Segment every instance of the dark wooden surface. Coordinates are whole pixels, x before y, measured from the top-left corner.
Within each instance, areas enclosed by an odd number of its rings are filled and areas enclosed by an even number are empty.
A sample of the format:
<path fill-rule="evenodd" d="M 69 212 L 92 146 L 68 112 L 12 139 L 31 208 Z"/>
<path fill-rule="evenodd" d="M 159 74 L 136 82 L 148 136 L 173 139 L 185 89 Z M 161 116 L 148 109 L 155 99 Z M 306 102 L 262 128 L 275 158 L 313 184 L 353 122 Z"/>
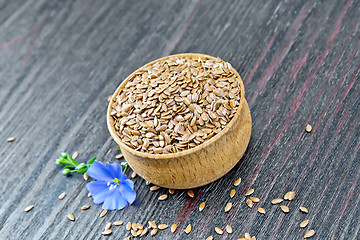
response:
<path fill-rule="evenodd" d="M 360 4 L 358 0 L 331 0 L 307 1 L 301 0 L 183 1 L 2 1 L 0 6 L 0 239 L 106 239 L 101 234 L 106 222 L 117 220 L 145 223 L 154 220 L 168 224 L 177 223 L 179 227 L 174 235 L 168 229 L 160 232 L 154 237 L 147 235 L 144 239 L 204 239 L 211 234 L 217 239 L 236 239 L 248 231 L 258 239 L 301 239 L 306 230 L 299 228 L 299 223 L 306 218 L 310 219 L 309 227 L 316 231 L 315 239 L 360 239 L 360 119 L 360 60 L 359 41 Z M 189 198 L 184 191 L 178 191 L 163 202 L 156 200 L 166 189 L 151 193 L 143 180 L 135 177 L 135 186 L 138 196 L 134 205 L 99 218 L 101 207 L 90 202 L 82 175 L 62 176 L 60 167 L 53 163 L 62 151 L 79 152 L 79 161 L 84 161 L 97 154 L 100 161 L 116 161 L 116 145 L 107 130 L 106 123 L 107 98 L 128 74 L 149 61 L 171 54 L 184 52 L 198 52 L 218 56 L 231 63 L 243 78 L 253 120 L 253 132 L 247 152 L 232 171 L 218 181 L 195 190 L 195 198 Z M 296 190 L 296 199 L 290 203 L 290 213 L 285 215 L 280 211 L 279 206 L 271 206 L 270 199 L 280 197 L 288 190 Z M 236 177 L 243 179 L 232 201 L 234 205 L 229 213 L 224 213 L 224 206 L 229 200 L 229 192 Z M 253 187 L 261 202 L 249 210 L 244 201 L 244 192 Z M 115 227 L 109 239 L 121 239 L 128 235 L 125 226 Z M 228 223 L 235 229 L 233 234 L 217 235 L 214 231 L 215 225 L 222 228 Z M 297 210 L 301 204 L 310 210 L 307 216 Z M 191 222 L 194 230 L 187 236 L 183 230 Z M 261 206 L 267 210 L 266 216 L 258 214 L 256 209 Z M 314 126 L 311 134 L 304 131 L 307 122 Z M 73 213 L 77 220 L 71 223 L 66 217 L 68 213 Z M 36 205 L 31 212 L 25 213 L 23 209 L 30 204 Z M 207 205 L 203 212 L 196 211 L 203 200 Z M 91 204 L 91 208 L 86 211 L 79 210 L 83 204 Z M 56 199 L 62 191 L 68 195 L 61 201 Z M 5 141 L 9 136 L 17 139 L 11 143 Z"/>

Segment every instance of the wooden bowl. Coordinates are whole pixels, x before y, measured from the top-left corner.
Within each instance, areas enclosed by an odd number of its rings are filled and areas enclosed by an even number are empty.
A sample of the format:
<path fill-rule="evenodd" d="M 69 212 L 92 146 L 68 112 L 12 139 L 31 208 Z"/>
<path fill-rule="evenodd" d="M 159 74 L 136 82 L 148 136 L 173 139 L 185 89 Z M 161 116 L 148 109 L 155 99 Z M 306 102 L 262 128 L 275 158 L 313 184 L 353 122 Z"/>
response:
<path fill-rule="evenodd" d="M 124 80 L 116 90 L 109 104 L 107 114 L 107 125 L 111 135 L 120 147 L 125 159 L 133 170 L 144 179 L 152 183 L 165 188 L 182 189 L 186 189 L 193 188 L 205 185 L 220 178 L 232 169 L 240 159 L 246 150 L 251 134 L 251 117 L 249 108 L 245 98 L 244 86 L 240 76 L 235 69 L 232 68 L 240 83 L 240 89 L 241 99 L 236 113 L 226 127 L 209 140 L 193 148 L 176 153 L 160 154 L 152 154 L 140 152 L 133 149 L 124 144 L 116 133 L 114 125 L 114 120 L 110 113 L 114 99 L 125 86 L 127 82 L 133 78 L 138 70 L 133 73 Z M 146 64 L 142 68 L 167 59 L 171 57 L 197 57 L 213 59 L 217 58 L 202 54 L 188 53 L 186 54 L 179 54 L 165 57 Z"/>

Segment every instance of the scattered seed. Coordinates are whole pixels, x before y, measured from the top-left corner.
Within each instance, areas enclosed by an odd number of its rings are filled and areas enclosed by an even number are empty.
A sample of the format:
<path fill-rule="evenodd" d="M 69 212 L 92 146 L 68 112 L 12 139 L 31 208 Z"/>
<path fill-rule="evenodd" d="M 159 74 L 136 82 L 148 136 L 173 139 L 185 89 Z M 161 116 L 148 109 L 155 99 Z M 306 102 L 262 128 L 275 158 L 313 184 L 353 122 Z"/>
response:
<path fill-rule="evenodd" d="M 256 240 L 256 237 L 254 236 L 249 240 Z"/>
<path fill-rule="evenodd" d="M 171 232 L 174 233 L 175 232 L 177 228 L 177 224 L 173 224 L 171 227 Z"/>
<path fill-rule="evenodd" d="M 252 202 L 257 203 L 261 200 L 260 199 L 256 197 L 251 197 L 249 198 Z"/>
<path fill-rule="evenodd" d="M 301 209 L 299 210 L 305 213 L 308 213 L 308 209 L 304 207 L 301 206 L 299 209 Z"/>
<path fill-rule="evenodd" d="M 163 200 L 167 199 L 168 195 L 164 194 L 162 195 L 157 199 L 162 200 Z"/>
<path fill-rule="evenodd" d="M 140 237 L 144 236 L 148 231 L 148 228 L 144 228 L 141 234 L 140 233 Z"/>
<path fill-rule="evenodd" d="M 312 126 L 309 124 L 308 123 L 305 130 L 310 133 L 312 130 Z"/>
<path fill-rule="evenodd" d="M 83 205 L 81 208 L 81 210 L 86 210 L 90 208 L 90 205 Z"/>
<path fill-rule="evenodd" d="M 103 230 L 102 235 L 106 236 L 111 234 L 112 232 L 112 230 L 110 229 L 108 229 L 104 231 Z"/>
<path fill-rule="evenodd" d="M 236 240 L 248 240 L 245 238 L 239 238 Z"/>
<path fill-rule="evenodd" d="M 233 198 L 236 192 L 235 188 L 234 190 L 233 188 L 230 192 L 230 198 Z"/>
<path fill-rule="evenodd" d="M 135 237 L 137 237 L 137 231 L 132 229 L 131 230 L 131 234 Z"/>
<path fill-rule="evenodd" d="M 110 95 L 109 97 L 108 95 L 107 101 L 110 102 L 112 97 L 112 95 Z"/>
<path fill-rule="evenodd" d="M 248 190 L 245 194 L 245 196 L 247 196 L 251 195 L 254 191 L 254 189 L 252 189 Z"/>
<path fill-rule="evenodd" d="M 75 152 L 72 154 L 72 158 L 75 159 L 78 157 L 79 153 L 77 152 Z"/>
<path fill-rule="evenodd" d="M 123 158 L 123 154 L 121 153 L 119 154 L 118 154 L 114 157 L 117 159 Z"/>
<path fill-rule="evenodd" d="M 304 228 L 308 225 L 309 221 L 310 220 L 304 220 L 304 221 L 300 223 L 300 228 Z"/>
<path fill-rule="evenodd" d="M 108 210 L 103 210 L 100 214 L 100 218 L 103 218 L 108 212 Z"/>
<path fill-rule="evenodd" d="M 155 185 L 151 187 L 150 188 L 151 191 L 155 191 L 159 189 L 160 187 Z"/>
<path fill-rule="evenodd" d="M 63 193 L 61 193 L 58 197 L 59 200 L 61 200 L 65 198 L 66 194 L 64 191 Z"/>
<path fill-rule="evenodd" d="M 270 202 L 274 205 L 275 205 L 280 203 L 284 200 L 282 199 L 274 199 Z"/>
<path fill-rule="evenodd" d="M 68 214 L 68 216 L 67 216 L 69 220 L 74 221 L 75 221 L 75 218 L 73 214 Z"/>
<path fill-rule="evenodd" d="M 168 228 L 168 225 L 164 224 L 159 224 L 158 227 L 158 229 L 162 230 Z"/>
<path fill-rule="evenodd" d="M 199 206 L 199 211 L 202 211 L 205 207 L 205 202 L 202 202 Z"/>
<path fill-rule="evenodd" d="M 205 239 L 207 240 L 213 240 L 213 236 L 210 236 Z"/>
<path fill-rule="evenodd" d="M 34 207 L 34 205 L 30 205 L 28 206 L 23 210 L 26 212 L 27 212 L 31 211 Z"/>
<path fill-rule="evenodd" d="M 89 178 L 88 174 L 86 173 L 85 174 L 84 172 L 83 177 L 86 182 Z"/>
<path fill-rule="evenodd" d="M 192 198 L 194 197 L 194 193 L 193 190 L 188 190 L 187 193 L 188 196 Z"/>
<path fill-rule="evenodd" d="M 92 197 L 92 195 L 89 191 L 88 196 L 88 197 Z"/>
<path fill-rule="evenodd" d="M 155 234 L 159 231 L 157 230 L 159 229 L 155 228 L 151 230 L 151 234 L 152 236 L 157 235 Z"/>
<path fill-rule="evenodd" d="M 233 231 L 231 226 L 229 225 L 227 225 L 226 228 L 227 233 L 231 234 Z"/>
<path fill-rule="evenodd" d="M 150 228 L 158 228 L 156 222 L 154 221 L 149 221 L 148 223 Z"/>
<path fill-rule="evenodd" d="M 131 178 L 135 178 L 137 175 L 137 173 L 136 172 L 132 172 L 131 177 Z"/>
<path fill-rule="evenodd" d="M 188 235 L 190 233 L 192 229 L 192 225 L 190 224 L 186 227 L 185 231 Z"/>
<path fill-rule="evenodd" d="M 230 210 L 232 207 L 232 203 L 227 203 L 225 207 L 225 212 L 231 211 Z"/>
<path fill-rule="evenodd" d="M 175 189 L 169 189 L 169 193 L 172 194 L 176 193 L 175 192 Z"/>
<path fill-rule="evenodd" d="M 245 233 L 245 235 L 244 235 L 247 240 L 250 240 L 251 239 L 251 235 L 249 233 Z"/>
<path fill-rule="evenodd" d="M 306 232 L 304 236 L 304 238 L 308 238 L 312 237 L 315 233 L 315 231 L 314 230 L 310 230 Z"/>
<path fill-rule="evenodd" d="M 116 221 L 113 223 L 115 226 L 119 226 L 123 224 L 123 221 L 119 220 L 120 221 Z"/>
<path fill-rule="evenodd" d="M 144 230 L 143 229 L 139 229 L 136 233 L 137 236 L 140 236 Z"/>
<path fill-rule="evenodd" d="M 266 212 L 264 208 L 258 208 L 258 212 L 262 214 L 265 214 Z"/>
<path fill-rule="evenodd" d="M 253 207 L 253 201 L 249 199 L 246 200 L 247 205 L 251 208 Z"/>
<path fill-rule="evenodd" d="M 9 137 L 11 138 L 7 138 L 8 143 L 9 142 L 12 142 L 16 139 L 13 137 Z"/>
<path fill-rule="evenodd" d="M 241 178 L 239 178 L 234 181 L 234 186 L 238 186 L 241 182 Z"/>
<path fill-rule="evenodd" d="M 112 223 L 110 222 L 108 222 L 105 227 L 105 230 L 107 230 L 111 228 Z"/>
<path fill-rule="evenodd" d="M 131 222 L 128 222 L 126 226 L 126 230 L 129 231 L 130 231 L 132 226 Z"/>
<path fill-rule="evenodd" d="M 137 224 L 137 228 L 139 229 L 143 229 L 144 228 L 142 224 Z"/>
<path fill-rule="evenodd" d="M 128 236 L 123 239 L 125 240 L 130 240 L 130 236 Z"/>
<path fill-rule="evenodd" d="M 215 232 L 220 235 L 224 234 L 223 233 L 223 230 L 217 227 L 215 227 Z"/>
<path fill-rule="evenodd" d="M 146 181 L 146 185 L 150 185 L 151 184 L 150 181 Z"/>
<path fill-rule="evenodd" d="M 280 207 L 284 213 L 288 213 L 289 212 L 289 208 L 287 206 L 283 205 L 280 206 Z"/>
<path fill-rule="evenodd" d="M 132 223 L 131 226 L 131 228 L 135 231 L 137 231 L 138 230 L 137 225 L 136 223 Z"/>
<path fill-rule="evenodd" d="M 295 195 L 295 192 L 287 192 L 284 196 L 284 200 L 290 200 L 290 201 L 294 199 Z"/>

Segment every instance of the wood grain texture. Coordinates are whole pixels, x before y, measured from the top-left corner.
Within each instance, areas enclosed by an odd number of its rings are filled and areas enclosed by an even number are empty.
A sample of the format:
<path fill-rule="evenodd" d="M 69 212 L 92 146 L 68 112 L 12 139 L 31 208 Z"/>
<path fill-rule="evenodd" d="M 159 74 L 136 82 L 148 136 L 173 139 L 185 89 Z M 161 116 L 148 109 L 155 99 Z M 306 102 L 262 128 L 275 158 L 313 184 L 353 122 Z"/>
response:
<path fill-rule="evenodd" d="M 0 1 L 0 157 L 0 239 L 121 239 L 128 235 L 124 226 L 114 227 L 110 237 L 100 235 L 107 222 L 117 220 L 145 223 L 150 220 L 169 224 L 178 223 L 178 231 L 162 230 L 154 237 L 148 235 L 143 239 L 204 239 L 211 234 L 219 239 L 235 239 L 248 232 L 260 239 L 301 239 L 306 231 L 298 226 L 304 219 L 309 219 L 308 229 L 315 229 L 316 234 L 312 239 L 360 239 L 360 84 L 360 65 L 359 38 L 360 4 L 358 0 L 298 1 L 294 0 L 242 1 L 166 1 L 93 1 L 89 0 L 69 1 Z M 79 161 L 85 161 L 97 154 L 101 161 L 116 161 L 116 145 L 107 130 L 106 123 L 107 98 L 132 71 L 152 60 L 171 54 L 183 52 L 198 52 L 220 57 L 232 64 L 244 80 L 246 95 L 252 113 L 253 129 L 249 146 L 244 156 L 230 173 L 213 183 L 194 190 L 195 198 L 189 198 L 184 191 L 178 191 L 162 203 L 156 199 L 168 189 L 151 192 L 142 179 L 134 178 L 138 196 L 134 205 L 99 218 L 101 207 L 90 203 L 82 176 L 64 177 L 54 162 L 62 151 L 79 152 Z M 289 205 L 290 213 L 285 214 L 270 203 L 271 199 L 281 197 L 289 190 L 296 191 L 296 197 Z M 243 178 L 232 201 L 234 207 L 227 213 L 223 213 L 233 182 L 238 177 Z M 251 188 L 255 189 L 254 195 L 261 201 L 251 209 L 246 206 L 244 194 Z M 234 233 L 218 236 L 214 230 L 215 226 L 223 228 L 228 224 L 232 226 Z M 296 209 L 302 205 L 310 209 L 307 216 Z M 190 222 L 194 226 L 189 236 L 183 231 Z M 197 211 L 199 204 L 205 200 L 206 206 L 202 212 Z M 314 128 L 310 134 L 304 131 L 308 122 Z M 80 207 L 85 204 L 92 204 L 89 210 L 81 212 Z M 77 221 L 72 222 L 67 219 L 68 213 L 73 213 Z M 60 202 L 57 195 L 65 191 L 68 195 Z M 266 208 L 266 215 L 257 213 L 257 207 Z M 24 207 L 35 204 L 29 213 L 24 212 Z M 9 137 L 15 137 L 15 141 L 10 143 L 5 140 Z"/>

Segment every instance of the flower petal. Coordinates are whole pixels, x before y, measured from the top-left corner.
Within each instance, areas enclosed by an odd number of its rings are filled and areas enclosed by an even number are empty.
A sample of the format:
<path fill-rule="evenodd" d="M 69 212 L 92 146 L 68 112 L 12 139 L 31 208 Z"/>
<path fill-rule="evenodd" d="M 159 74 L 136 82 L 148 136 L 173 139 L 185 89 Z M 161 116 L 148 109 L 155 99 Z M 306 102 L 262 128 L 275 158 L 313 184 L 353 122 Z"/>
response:
<path fill-rule="evenodd" d="M 103 209 L 112 210 L 119 210 L 124 208 L 127 206 L 127 202 L 125 201 L 121 195 L 120 191 L 116 190 L 112 190 L 110 194 L 106 197 L 102 207 Z"/>
<path fill-rule="evenodd" d="M 125 184 L 133 190 L 134 188 L 134 182 L 133 181 L 129 179 L 126 179 L 121 182 L 124 184 Z M 125 173 L 124 175 L 126 176 Z"/>
<path fill-rule="evenodd" d="M 123 181 L 120 185 L 120 189 L 119 190 L 121 194 L 125 201 L 126 201 L 130 204 L 132 204 L 135 200 L 136 196 L 136 192 L 128 185 L 132 183 L 133 185 L 132 181 L 127 179 L 128 180 Z"/>
<path fill-rule="evenodd" d="M 90 167 L 87 171 L 87 175 L 94 179 L 98 181 L 104 181 L 108 182 L 113 180 L 115 178 L 112 174 L 112 173 L 103 163 L 96 161 L 93 163 L 92 163 Z"/>
<path fill-rule="evenodd" d="M 110 171 L 111 171 L 112 175 L 120 180 L 122 179 L 124 174 L 122 172 L 122 168 L 120 164 L 115 163 L 109 164 L 108 162 L 107 166 Z M 126 176 L 125 177 L 126 179 Z"/>
<path fill-rule="evenodd" d="M 93 200 L 95 204 L 100 204 L 104 202 L 105 198 L 109 195 L 110 191 L 108 185 L 107 187 L 107 182 L 101 181 L 93 181 L 91 182 L 86 184 L 86 186 L 88 190 L 92 195 Z"/>

